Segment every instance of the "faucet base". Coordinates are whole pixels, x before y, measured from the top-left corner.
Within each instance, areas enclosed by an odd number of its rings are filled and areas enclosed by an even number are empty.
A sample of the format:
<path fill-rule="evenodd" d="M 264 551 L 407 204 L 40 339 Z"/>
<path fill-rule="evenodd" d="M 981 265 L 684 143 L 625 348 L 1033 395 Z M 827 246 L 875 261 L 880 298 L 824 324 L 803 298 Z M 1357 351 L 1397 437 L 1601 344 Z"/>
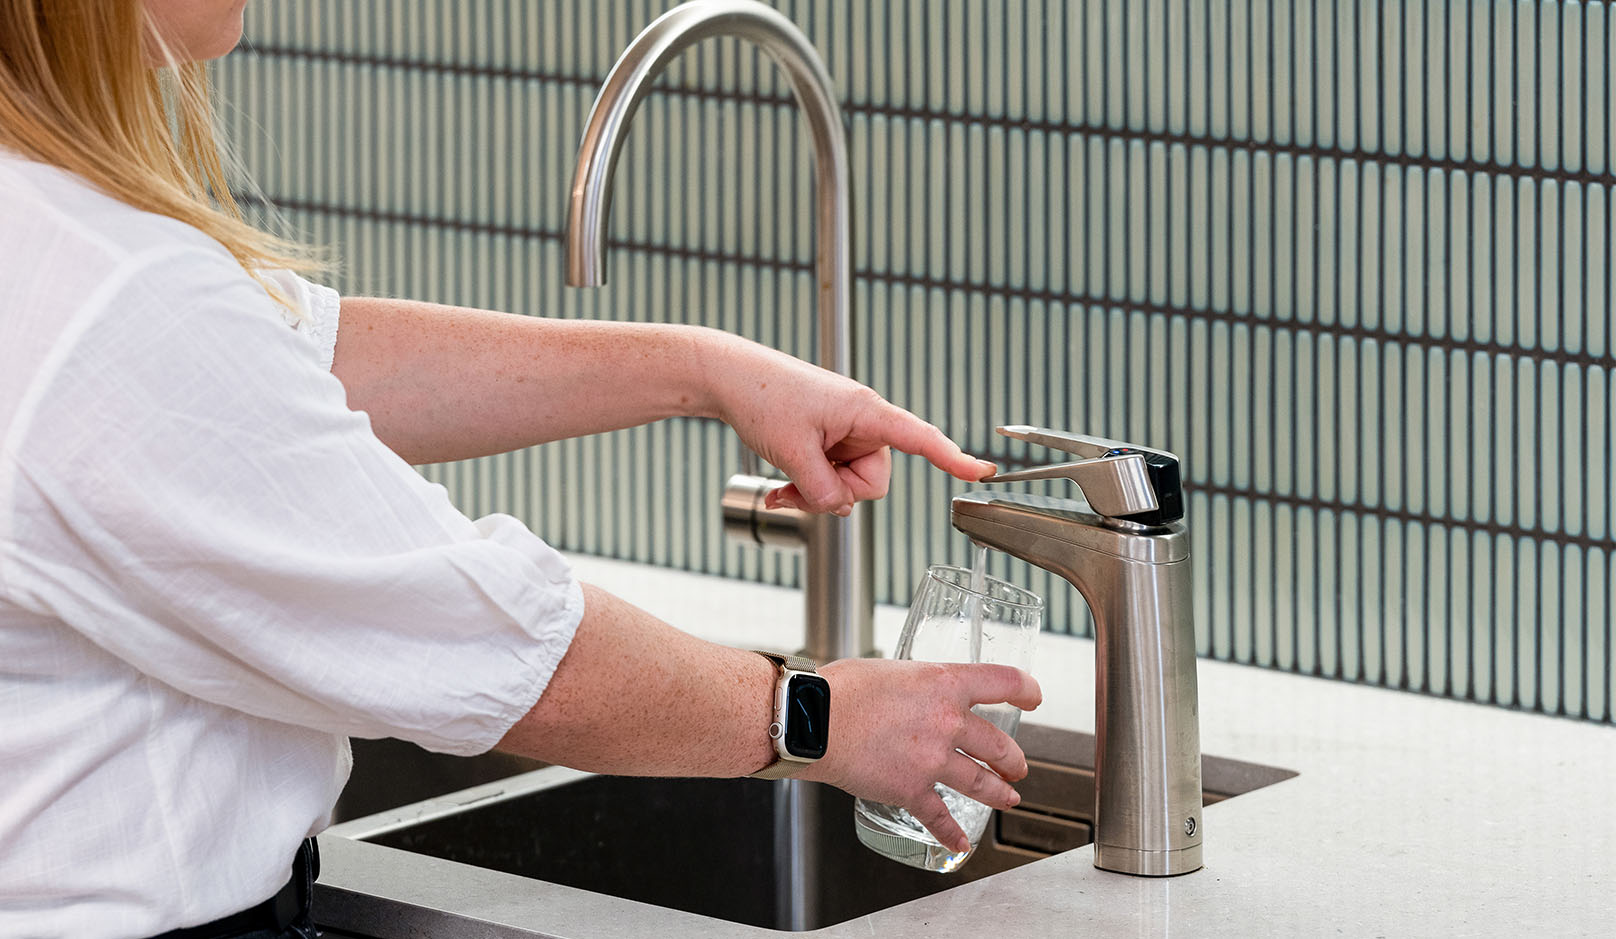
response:
<path fill-rule="evenodd" d="M 1096 842 L 1094 846 L 1096 868 L 1129 875 L 1163 877 L 1187 874 L 1202 868 L 1202 846 L 1198 844 L 1171 850 L 1143 850 L 1103 844 Z"/>

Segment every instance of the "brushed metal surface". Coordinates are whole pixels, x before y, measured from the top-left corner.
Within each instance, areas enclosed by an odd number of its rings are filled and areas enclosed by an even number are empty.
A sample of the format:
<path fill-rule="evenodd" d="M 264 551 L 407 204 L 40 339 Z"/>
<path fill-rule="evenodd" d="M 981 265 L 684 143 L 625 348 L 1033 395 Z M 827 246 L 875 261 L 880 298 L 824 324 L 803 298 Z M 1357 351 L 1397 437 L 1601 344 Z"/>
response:
<path fill-rule="evenodd" d="M 953 499 L 952 524 L 976 543 L 1006 552 L 1061 576 L 1080 592 L 1090 608 L 1096 627 L 1096 728 L 1094 834 L 1096 867 L 1148 877 L 1190 873 L 1201 868 L 1203 831 L 1197 678 L 1187 529 L 1182 522 L 1136 530 L 1118 528 L 1112 519 L 1086 511 L 1080 502 L 1027 495 L 977 492 Z M 1120 472 L 1118 467 L 1100 467 L 1098 472 Z"/>

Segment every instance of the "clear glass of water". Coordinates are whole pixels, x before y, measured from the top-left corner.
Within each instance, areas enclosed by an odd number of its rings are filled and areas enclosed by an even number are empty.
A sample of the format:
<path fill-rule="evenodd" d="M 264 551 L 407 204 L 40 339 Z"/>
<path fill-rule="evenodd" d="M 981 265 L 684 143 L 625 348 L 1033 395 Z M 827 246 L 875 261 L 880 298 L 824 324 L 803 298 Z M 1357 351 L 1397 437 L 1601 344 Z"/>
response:
<path fill-rule="evenodd" d="M 944 565 L 931 565 L 915 593 L 894 658 L 939 662 L 985 662 L 1031 668 L 1033 643 L 1041 624 L 1043 600 L 1035 594 L 985 574 L 981 555 L 974 570 Z M 989 807 L 938 783 L 935 787 L 956 820 L 970 838 L 971 849 L 962 853 L 945 847 L 908 812 L 896 806 L 860 799 L 855 802 L 854 821 L 859 840 L 867 847 L 894 860 L 923 869 L 944 873 L 957 869 L 974 853 L 993 811 Z M 1009 704 L 979 705 L 972 710 L 1014 736 L 1022 712 Z"/>

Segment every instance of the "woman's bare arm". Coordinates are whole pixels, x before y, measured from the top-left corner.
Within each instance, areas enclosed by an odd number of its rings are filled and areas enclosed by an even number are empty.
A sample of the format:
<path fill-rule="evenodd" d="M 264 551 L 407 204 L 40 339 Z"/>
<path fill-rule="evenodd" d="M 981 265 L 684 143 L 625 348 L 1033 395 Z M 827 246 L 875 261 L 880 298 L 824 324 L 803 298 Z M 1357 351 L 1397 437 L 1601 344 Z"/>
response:
<path fill-rule="evenodd" d="M 441 462 L 506 451 L 558 439 L 628 427 L 672 416 L 714 417 L 731 424 L 750 446 L 794 481 L 771 500 L 811 511 L 848 511 L 854 501 L 884 496 L 890 474 L 890 447 L 923 456 L 944 471 L 971 482 L 992 471 L 992 465 L 967 456 L 940 431 L 857 382 L 731 334 L 692 326 L 546 319 L 398 300 L 345 298 L 333 370 L 347 390 L 350 407 L 367 412 L 381 440 L 412 463 Z"/>
<path fill-rule="evenodd" d="M 706 776 L 731 777 L 751 774 L 774 760 L 768 735 L 776 670 L 763 656 L 702 641 L 601 590 L 585 585 L 585 614 L 572 644 L 537 704 L 504 738 L 499 748 L 580 769 L 623 775 Z M 820 670 L 831 686 L 830 743 L 825 757 L 799 774 L 801 778 L 831 783 L 855 794 L 905 806 L 946 843 L 959 846 L 964 836 L 931 786 L 939 781 L 992 806 L 1009 808 L 1020 800 L 1008 782 L 1026 776 L 1025 755 L 1010 737 L 968 710 L 974 704 L 1006 701 L 1028 710 L 1042 699 L 1036 681 L 1017 669 L 992 665 L 944 665 L 903 661 L 860 659 L 831 663 Z M 993 769 L 989 773 L 963 754 L 979 758 Z"/>

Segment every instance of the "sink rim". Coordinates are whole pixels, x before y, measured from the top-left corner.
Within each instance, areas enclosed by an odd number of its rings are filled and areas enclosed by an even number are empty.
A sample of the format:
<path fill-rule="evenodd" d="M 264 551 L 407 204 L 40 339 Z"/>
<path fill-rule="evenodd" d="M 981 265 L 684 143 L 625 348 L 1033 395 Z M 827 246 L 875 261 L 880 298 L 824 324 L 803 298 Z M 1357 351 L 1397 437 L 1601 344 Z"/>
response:
<path fill-rule="evenodd" d="M 362 841 L 427 822 L 480 808 L 485 803 L 503 797 L 512 798 L 593 778 L 602 774 L 553 765 L 525 772 L 497 781 L 485 783 L 341 822 L 325 829 L 320 835 Z"/>
<path fill-rule="evenodd" d="M 362 841 L 415 825 L 476 809 L 489 800 L 505 797 L 512 798 L 604 775 L 557 765 L 550 765 L 340 822 L 325 829 L 321 835 Z M 1030 764 L 1092 775 L 1096 740 L 1094 734 L 1033 723 L 1023 723 L 1017 737 L 1027 754 Z M 1234 759 L 1202 754 L 1203 807 L 1296 777 L 1296 771 Z M 1071 759 L 1060 759 L 1054 751 L 1066 750 Z M 649 781 L 661 777 L 642 777 Z"/>
<path fill-rule="evenodd" d="M 500 896 L 498 920 L 517 931 L 489 933 L 480 925 L 477 934 L 521 936 L 550 935 L 547 931 L 583 906 L 645 921 L 651 915 L 695 931 L 695 923 L 776 936 L 782 930 L 696 911 L 657 904 L 582 885 L 565 884 L 366 840 L 485 807 L 491 803 L 578 783 L 602 775 L 558 766 L 546 766 L 341 822 L 322 833 L 342 843 L 334 854 L 349 861 L 330 870 L 333 877 L 317 885 L 322 904 L 316 913 L 323 927 L 371 929 L 370 936 L 394 935 L 374 926 L 376 919 L 399 924 L 399 935 L 419 934 L 417 927 L 427 920 L 444 924 L 487 923 L 484 900 L 492 893 Z M 1095 737 L 1086 732 L 1026 723 L 1018 735 L 1031 759 L 1052 769 L 1092 778 Z M 1204 806 L 1297 776 L 1295 771 L 1203 754 Z M 1092 862 L 1092 845 L 1051 853 L 1025 852 L 1027 860 L 1014 868 L 994 870 L 974 880 L 988 881 L 1026 866 L 1075 857 Z M 901 899 L 868 913 L 864 919 L 951 894 L 971 884 L 958 882 L 916 899 Z M 371 868 L 399 871 L 400 884 L 378 884 Z M 443 890 L 445 884 L 457 884 L 466 902 Z M 817 929 L 834 929 L 847 923 L 826 922 Z M 1022 853 L 1012 844 L 998 850 Z M 356 857 L 364 869 L 351 869 Z"/>

